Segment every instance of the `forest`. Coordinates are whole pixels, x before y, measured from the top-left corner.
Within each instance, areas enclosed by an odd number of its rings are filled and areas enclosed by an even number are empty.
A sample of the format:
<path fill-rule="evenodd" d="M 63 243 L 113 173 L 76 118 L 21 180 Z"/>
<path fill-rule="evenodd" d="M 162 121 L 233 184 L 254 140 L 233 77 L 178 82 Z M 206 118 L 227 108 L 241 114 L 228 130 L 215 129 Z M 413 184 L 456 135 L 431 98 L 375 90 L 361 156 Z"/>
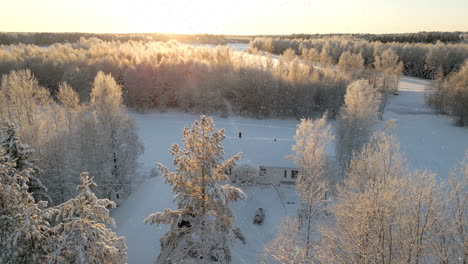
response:
<path fill-rule="evenodd" d="M 14 69 L 29 68 L 41 85 L 47 88 L 54 98 L 60 82 L 67 82 L 78 94 L 81 100 L 88 101 L 92 80 L 98 71 L 111 74 L 122 87 L 124 101 L 127 106 L 134 107 L 141 111 L 156 107 L 163 110 L 169 107 L 177 107 L 187 111 L 196 111 L 206 113 L 222 113 L 226 116 L 230 113 L 261 118 L 270 116 L 281 117 L 297 117 L 318 115 L 325 111 L 336 112 L 341 105 L 347 83 L 354 78 L 352 74 L 344 73 L 327 68 L 317 68 L 303 63 L 295 56 L 282 56 L 278 61 L 266 56 L 253 56 L 249 54 L 236 52 L 226 47 L 197 47 L 181 44 L 175 41 L 165 42 L 108 42 L 92 38 L 69 44 L 55 44 L 47 48 L 30 45 L 13 45 L 0 48 L 0 73 L 5 74 Z"/>
<path fill-rule="evenodd" d="M 390 48 L 399 58 L 404 63 L 403 72 L 405 75 L 429 79 L 433 79 L 439 70 L 444 76 L 450 73 L 458 71 L 463 63 L 468 57 L 468 43 L 464 42 L 444 43 L 440 41 L 433 43 L 391 42 L 385 42 L 365 40 L 358 37 L 329 37 L 328 38 L 304 39 L 256 38 L 249 43 L 252 50 L 261 50 L 277 54 L 283 54 L 287 49 L 291 49 L 308 60 L 323 63 L 329 63 L 336 64 L 343 53 L 347 52 L 362 56 L 364 63 L 364 67 L 372 67 L 376 60 L 375 56 Z"/>
<path fill-rule="evenodd" d="M 199 43 L 224 44 L 233 36 L 203 35 L 178 36 L 150 34 L 0 33 L 0 263 L 128 263 L 126 238 L 117 234 L 113 214 L 133 200 L 138 189 L 155 178 L 161 179 L 153 192 L 170 189 L 172 207 L 163 209 L 145 208 L 145 218 L 130 219 L 140 225 L 154 225 L 165 234 L 151 239 L 159 241 L 157 263 L 233 263 L 236 241 L 249 248 L 244 222 L 236 222 L 238 215 L 234 205 L 248 199 L 247 191 L 269 188 L 233 183 L 227 173 L 241 163 L 245 153 L 232 154 L 224 150 L 226 145 L 257 144 L 258 140 L 276 144 L 277 138 L 248 136 L 244 139 L 233 137 L 222 127 L 218 129 L 212 116 L 218 117 L 233 126 L 235 118 L 251 118 L 250 127 L 276 129 L 271 120 L 294 121 L 296 125 L 291 139 L 278 137 L 277 141 L 292 142 L 290 155 L 285 157 L 299 169 L 291 192 L 299 198 L 296 213 L 284 216 L 275 229 L 275 236 L 263 245 L 263 252 L 255 252 L 258 263 L 467 263 L 468 151 L 450 172 L 446 181 L 430 170 L 414 169 L 411 157 L 407 158 L 399 144 L 398 120 L 385 117 L 390 103 L 408 92 L 399 90 L 402 78 L 409 76 L 430 79 L 424 101 L 435 113 L 449 115 L 462 139 L 468 125 L 468 44 L 460 32 L 420 32 L 415 34 L 295 35 L 290 38 L 257 37 L 251 41 L 245 53 L 224 46 L 194 46 Z M 200 115 L 191 125 L 185 123 L 170 148 L 157 151 L 171 156 L 172 163 L 161 162 L 158 156 L 144 157 L 143 129 L 155 142 L 166 135 L 137 125 L 150 120 L 155 111 L 158 116 L 170 112 Z M 156 162 L 152 176 L 142 168 L 147 159 Z M 158 201 L 140 201 L 142 205 Z M 285 153 L 274 153 L 282 159 Z"/>

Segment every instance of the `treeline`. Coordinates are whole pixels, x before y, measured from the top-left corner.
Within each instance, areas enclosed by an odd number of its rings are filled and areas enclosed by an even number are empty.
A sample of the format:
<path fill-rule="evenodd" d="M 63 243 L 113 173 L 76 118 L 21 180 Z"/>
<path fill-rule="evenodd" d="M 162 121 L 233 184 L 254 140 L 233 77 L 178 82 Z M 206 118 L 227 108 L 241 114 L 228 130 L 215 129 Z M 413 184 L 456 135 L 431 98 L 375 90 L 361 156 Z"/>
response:
<path fill-rule="evenodd" d="M 370 41 L 376 41 L 384 43 L 392 42 L 407 43 L 432 43 L 434 44 L 438 42 L 453 43 L 464 41 L 465 39 L 466 32 L 420 32 L 416 33 L 412 33 L 390 34 L 363 34 L 353 35 Z"/>
<path fill-rule="evenodd" d="M 392 42 L 384 43 L 376 41 L 373 42 L 357 38 L 341 37 L 330 37 L 332 38 L 306 39 L 285 39 L 257 38 L 250 42 L 250 50 L 260 50 L 269 52 L 275 54 L 283 54 L 287 49 L 291 49 L 295 51 L 297 55 L 309 54 L 304 58 L 313 61 L 322 62 L 324 57 L 331 59 L 328 63 L 337 64 L 340 57 L 344 52 L 349 52 L 353 54 L 360 54 L 364 60 L 364 67 L 372 67 L 377 57 L 386 50 L 391 49 L 399 58 L 403 63 L 403 73 L 406 75 L 429 79 L 433 79 L 439 69 L 444 75 L 458 71 L 464 60 L 468 58 L 468 43 L 450 43 L 446 44 L 439 42 L 434 44 L 412 43 L 402 43 Z"/>
<path fill-rule="evenodd" d="M 169 107 L 178 107 L 186 111 L 210 113 L 232 114 L 259 118 L 270 117 L 306 117 L 320 114 L 327 110 L 331 113 L 336 113 L 343 101 L 346 85 L 354 78 L 352 74 L 327 68 L 319 69 L 301 61 L 297 56 L 282 56 L 277 60 L 270 57 L 237 52 L 221 45 L 215 48 L 184 45 L 174 41 L 164 42 L 107 42 L 94 38 L 82 39 L 76 43 L 55 44 L 46 49 L 31 45 L 14 45 L 0 47 L 0 73 L 7 73 L 11 70 L 27 68 L 32 71 L 42 85 L 48 88 L 52 95 L 56 98 L 58 83 L 65 82 L 71 85 L 84 101 L 88 101 L 92 81 L 98 70 L 111 74 L 123 88 L 123 96 L 125 104 L 138 110 L 156 107 L 163 110 Z"/>
<path fill-rule="evenodd" d="M 32 44 L 42 46 L 49 46 L 56 43 L 73 43 L 78 41 L 82 38 L 97 38 L 106 41 L 116 41 L 125 42 L 133 40 L 146 42 L 153 41 L 164 41 L 175 40 L 186 43 L 194 43 L 222 45 L 232 42 L 248 42 L 249 38 L 237 36 L 211 35 L 212 34 L 196 34 L 192 35 L 186 34 L 174 34 L 152 33 L 123 33 L 119 34 L 115 33 L 81 33 L 77 32 L 63 33 L 50 33 L 46 32 L 30 33 L 4 32 L 0 32 L 0 45 Z"/>
<path fill-rule="evenodd" d="M 459 71 L 444 77 L 444 74 L 438 74 L 434 82 L 434 87 L 432 93 L 427 98 L 427 103 L 433 107 L 439 113 L 451 115 L 457 118 L 456 123 L 460 126 L 468 126 L 468 60 L 466 60 Z"/>
<path fill-rule="evenodd" d="M 269 38 L 292 39 L 316 39 L 334 37 L 338 37 L 357 38 L 366 40 L 371 41 L 376 41 L 384 43 L 392 42 L 407 43 L 435 43 L 439 41 L 442 42 L 450 42 L 452 43 L 467 40 L 468 32 L 419 32 L 415 33 L 403 33 L 381 34 L 342 34 L 338 33 L 322 34 L 301 34 L 279 35 L 257 35 L 253 37 L 260 38 Z"/>
<path fill-rule="evenodd" d="M 143 148 L 138 139 L 134 123 L 124 112 L 121 88 L 110 75 L 98 73 L 93 82 L 90 103 L 84 104 L 80 103 L 78 96 L 68 83 L 60 83 L 53 99 L 47 89 L 41 86 L 29 70 L 18 70 L 2 76 L 0 92 L 0 147 L 7 153 L 0 153 L 15 160 L 17 170 L 28 170 L 30 191 L 36 200 L 45 200 L 54 205 L 64 202 L 78 194 L 76 188 L 79 183 L 80 172 L 89 172 L 94 178 L 99 187 L 96 190 L 97 197 L 118 201 L 124 199 L 130 192 L 135 179 L 137 167 L 137 159 Z"/>

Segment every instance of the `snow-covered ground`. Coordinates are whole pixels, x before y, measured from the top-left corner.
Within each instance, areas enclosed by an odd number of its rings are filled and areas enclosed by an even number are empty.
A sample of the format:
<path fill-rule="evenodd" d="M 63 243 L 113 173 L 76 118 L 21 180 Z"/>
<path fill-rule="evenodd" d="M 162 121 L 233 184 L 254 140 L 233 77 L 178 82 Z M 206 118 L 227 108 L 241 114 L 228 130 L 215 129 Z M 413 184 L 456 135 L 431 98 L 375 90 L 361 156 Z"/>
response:
<path fill-rule="evenodd" d="M 384 115 L 384 119 L 395 119 L 397 126 L 395 132 L 401 146 L 401 150 L 405 153 L 410 165 L 415 169 L 430 170 L 438 174 L 440 179 L 447 179 L 450 169 L 456 167 L 468 148 L 468 129 L 455 126 L 453 119 L 447 116 L 435 114 L 425 103 L 425 96 L 430 85 L 430 81 L 417 78 L 407 77 L 403 77 L 400 82 L 399 91 L 399 95 L 391 98 Z"/>
<path fill-rule="evenodd" d="M 395 132 L 407 157 L 413 168 L 431 170 L 439 174 L 441 180 L 446 179 L 449 169 L 455 167 L 468 147 L 468 129 L 455 127 L 449 117 L 436 115 L 424 104 L 425 86 L 429 84 L 427 81 L 415 78 L 403 77 L 400 83 L 400 95 L 391 97 L 383 119 L 395 119 L 397 125 Z M 269 242 L 276 232 L 276 226 L 285 215 L 295 214 L 298 200 L 293 186 L 282 186 L 278 188 L 255 187 L 243 188 L 248 196 L 247 200 L 235 203 L 233 207 L 236 215 L 236 224 L 240 226 L 247 239 L 247 244 L 236 243 L 233 249 L 233 263 L 256 263 L 258 254 L 262 252 L 263 245 Z M 243 153 L 242 163 L 247 163 L 254 166 L 265 165 L 293 166 L 292 162 L 284 159 L 291 151 L 297 120 L 258 120 L 234 117 L 226 118 L 215 117 L 216 128 L 224 128 L 227 136 L 224 145 L 227 157 L 239 152 Z M 128 248 L 129 264 L 153 263 L 159 253 L 159 239 L 168 229 L 164 226 L 159 227 L 144 225 L 142 220 L 149 214 L 172 206 L 172 195 L 170 187 L 164 183 L 161 176 L 144 180 L 134 193 L 113 214 L 117 223 L 117 235 L 125 236 Z M 184 125 L 189 125 L 199 116 L 172 112 L 168 113 L 130 114 L 136 120 L 139 130 L 139 135 L 145 147 L 145 152 L 141 159 L 145 172 L 154 167 L 154 162 L 160 162 L 168 165 L 172 165 L 172 158 L 169 154 L 168 150 L 173 142 L 180 142 Z M 266 220 L 263 226 L 252 225 L 252 219 L 258 207 L 266 208 Z M 333 146 L 329 146 L 329 154 L 333 154 Z M 238 132 L 242 132 L 242 139 L 238 139 Z M 296 204 L 287 204 L 293 200 Z"/>
<path fill-rule="evenodd" d="M 242 52 L 248 49 L 249 48 L 249 44 L 247 43 L 228 43 L 225 45 L 229 48 L 233 49 L 237 51 Z M 190 44 L 194 46 L 209 47 L 215 47 L 218 45 L 210 44 Z"/>

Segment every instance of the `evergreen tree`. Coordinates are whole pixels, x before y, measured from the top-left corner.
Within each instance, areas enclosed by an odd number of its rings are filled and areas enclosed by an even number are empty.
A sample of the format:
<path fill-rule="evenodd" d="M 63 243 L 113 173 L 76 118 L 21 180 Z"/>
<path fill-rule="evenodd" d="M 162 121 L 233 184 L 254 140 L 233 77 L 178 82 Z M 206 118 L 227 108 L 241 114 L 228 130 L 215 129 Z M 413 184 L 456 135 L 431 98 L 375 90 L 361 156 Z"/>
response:
<path fill-rule="evenodd" d="M 245 242 L 239 228 L 233 225 L 234 217 L 230 207 L 230 203 L 239 199 L 244 199 L 245 195 L 241 189 L 222 183 L 229 179 L 224 172 L 233 167 L 240 158 L 240 153 L 222 162 L 224 153 L 221 143 L 224 138 L 224 129 L 214 131 L 214 124 L 213 119 L 202 115 L 200 120 L 195 121 L 191 128 L 184 127 L 183 149 L 177 144 L 173 145 L 170 152 L 174 157 L 175 172 L 172 172 L 162 164 L 158 164 L 164 175 L 165 181 L 172 185 L 175 196 L 176 210 L 167 209 L 163 212 L 151 214 L 145 219 L 145 223 L 152 224 L 170 224 L 170 229 L 161 240 L 161 253 L 156 263 L 208 263 L 212 262 L 231 263 L 231 256 L 229 245 L 235 238 Z"/>
<path fill-rule="evenodd" d="M 123 237 L 117 237 L 107 225 L 115 227 L 115 222 L 109 215 L 109 208 L 115 208 L 115 203 L 107 199 L 98 199 L 91 189 L 97 187 L 93 180 L 87 173 L 82 173 L 81 178 L 81 184 L 77 188 L 78 194 L 75 198 L 71 199 L 66 202 L 48 210 L 54 221 L 58 223 L 53 229 L 56 234 L 54 244 L 56 245 L 50 255 L 49 263 L 126 263 L 127 258 L 125 241 Z"/>
<path fill-rule="evenodd" d="M 18 136 L 16 124 L 6 121 L 8 122 L 4 122 L 4 127 L 2 132 L 3 136 L 0 140 L 0 146 L 4 149 L 5 153 L 4 154 L 6 158 L 14 163 L 14 169 L 19 171 L 23 171 L 28 170 L 28 173 L 24 175 L 28 178 L 28 184 L 29 188 L 28 190 L 34 197 L 37 201 L 42 200 L 46 200 L 50 202 L 50 198 L 47 193 L 47 189 L 42 183 L 40 179 L 36 176 L 41 170 L 33 163 L 31 159 L 31 155 L 34 151 L 27 145 L 23 144 Z"/>
<path fill-rule="evenodd" d="M 19 170 L 15 168 L 16 164 L 10 158 L 2 154 L 3 150 L 0 146 L 0 263 L 44 263 L 47 259 L 48 253 L 52 247 L 50 240 L 51 234 L 49 224 L 45 219 L 41 208 L 46 206 L 47 202 L 41 202 L 37 204 L 32 196 L 28 191 L 29 175 L 32 169 Z"/>

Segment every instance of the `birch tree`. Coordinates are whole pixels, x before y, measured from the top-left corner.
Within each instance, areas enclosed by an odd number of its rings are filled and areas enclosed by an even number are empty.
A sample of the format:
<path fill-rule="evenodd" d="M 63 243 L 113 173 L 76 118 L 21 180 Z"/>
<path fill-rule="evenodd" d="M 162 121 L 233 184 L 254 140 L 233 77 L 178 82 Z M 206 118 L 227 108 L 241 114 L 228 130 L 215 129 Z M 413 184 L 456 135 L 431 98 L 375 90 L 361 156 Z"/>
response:
<path fill-rule="evenodd" d="M 354 151 L 359 151 L 364 144 L 369 140 L 377 115 L 379 106 L 379 95 L 377 91 L 369 85 L 366 80 L 358 80 L 351 83 L 347 88 L 345 98 L 345 103 L 341 109 L 337 119 L 336 132 L 337 141 L 336 144 L 336 149 L 337 159 L 341 167 L 341 171 L 344 172 L 350 161 Z"/>
<path fill-rule="evenodd" d="M 435 180 L 434 173 L 420 171 L 410 172 L 405 160 L 399 152 L 399 145 L 394 137 L 380 132 L 373 135 L 369 143 L 365 145 L 360 153 L 355 153 L 346 172 L 344 183 L 339 189 L 333 211 L 336 221 L 334 225 L 321 227 L 320 231 L 323 237 L 316 249 L 315 260 L 324 263 L 427 263 L 433 261 L 434 256 L 429 246 L 433 236 L 434 225 L 443 213 L 441 209 L 441 190 Z"/>
<path fill-rule="evenodd" d="M 311 258 L 307 256 L 306 247 L 306 243 L 304 239 L 304 235 L 301 229 L 298 219 L 293 217 L 285 217 L 279 225 L 277 233 L 273 239 L 264 248 L 264 252 L 262 256 L 260 256 L 260 263 L 265 264 L 275 263 L 280 264 L 304 264 L 311 263 Z"/>
<path fill-rule="evenodd" d="M 327 123 L 327 114 L 324 114 L 319 120 L 302 119 L 297 128 L 295 137 L 296 143 L 292 147 L 293 154 L 291 157 L 300 170 L 296 182 L 296 186 L 301 199 L 300 222 L 304 221 L 305 230 L 301 231 L 305 233 L 305 253 L 308 257 L 312 249 L 311 240 L 311 234 L 315 225 L 313 221 L 319 214 L 324 209 L 326 197 L 326 193 L 332 180 L 327 173 L 328 164 L 329 164 L 327 155 L 325 151 L 327 146 L 333 138 L 330 132 L 330 127 Z"/>
<path fill-rule="evenodd" d="M 135 176 L 135 172 L 137 165 L 137 157 L 142 153 L 143 148 L 137 137 L 135 125 L 132 119 L 124 114 L 124 108 L 122 102 L 122 93 L 121 88 L 115 81 L 112 76 L 99 72 L 95 78 L 91 95 L 91 106 L 93 110 L 94 121 L 91 121 L 94 125 L 98 139 L 96 147 L 99 149 L 99 155 L 95 157 L 101 162 L 101 168 L 97 169 L 100 173 L 96 174 L 96 180 L 100 187 L 103 196 L 108 198 L 113 199 L 121 194 L 128 194 Z"/>

